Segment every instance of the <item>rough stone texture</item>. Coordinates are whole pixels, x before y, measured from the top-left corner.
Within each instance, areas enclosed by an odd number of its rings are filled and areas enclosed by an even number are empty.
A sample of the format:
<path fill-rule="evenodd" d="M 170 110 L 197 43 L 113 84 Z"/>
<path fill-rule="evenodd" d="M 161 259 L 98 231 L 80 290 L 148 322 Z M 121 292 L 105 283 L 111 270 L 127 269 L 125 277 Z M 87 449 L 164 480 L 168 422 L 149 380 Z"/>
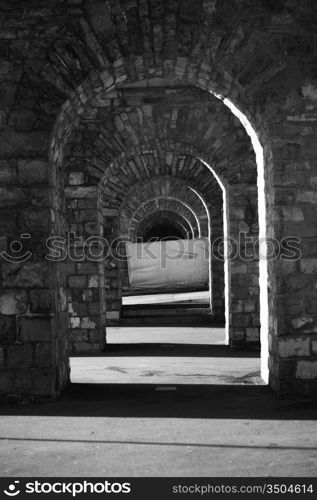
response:
<path fill-rule="evenodd" d="M 9 262 L 1 256 L 1 294 L 0 338 L 3 355 L 0 376 L 1 394 L 55 396 L 69 380 L 66 331 L 69 318 L 97 318 L 100 331 L 90 337 L 89 329 L 74 329 L 83 333 L 82 350 L 96 349 L 105 323 L 105 279 L 113 279 L 113 289 L 121 290 L 119 280 L 106 274 L 112 270 L 111 262 L 96 266 L 95 273 L 80 274 L 79 268 L 65 270 L 62 263 L 51 263 L 44 260 L 46 236 L 63 235 L 69 230 L 89 236 L 103 227 L 103 207 L 118 210 L 127 193 L 135 184 L 162 175 L 184 180 L 197 188 L 212 211 L 211 186 L 214 181 L 204 162 L 209 164 L 222 181 L 227 193 L 227 221 L 230 236 L 236 237 L 239 231 L 257 237 L 256 169 L 250 140 L 240 123 L 211 92 L 228 97 L 251 121 L 264 149 L 267 236 L 281 239 L 290 236 L 300 238 L 302 259 L 276 258 L 268 262 L 269 308 L 270 385 L 281 394 L 314 395 L 316 387 L 316 351 L 314 340 L 317 330 L 316 244 L 317 112 L 316 87 L 316 1 L 250 2 L 246 0 L 190 2 L 172 0 L 167 11 L 163 2 L 152 0 L 133 2 L 85 0 L 81 2 L 48 1 L 42 9 L 35 0 L 15 2 L 5 0 L 1 2 L 0 115 L 0 209 L 1 251 L 10 252 L 10 243 L 28 232 L 32 238 L 24 241 L 23 250 L 32 250 L 32 256 L 26 263 Z M 245 262 L 240 258 L 229 264 L 231 344 L 254 338 L 259 325 L 258 278 L 257 261 Z M 40 319 L 51 319 L 51 370 L 41 367 L 43 359 L 34 342 L 21 339 L 20 320 L 34 322 L 34 333 Z M 82 286 L 68 286 L 69 276 L 86 279 Z M 81 312 L 68 316 L 69 302 Z M 118 311 L 109 309 L 108 316 L 117 315 Z M 102 182 L 102 197 L 97 187 Z M 68 342 L 75 338 L 71 330 Z M 298 348 L 299 338 L 305 347 Z"/>

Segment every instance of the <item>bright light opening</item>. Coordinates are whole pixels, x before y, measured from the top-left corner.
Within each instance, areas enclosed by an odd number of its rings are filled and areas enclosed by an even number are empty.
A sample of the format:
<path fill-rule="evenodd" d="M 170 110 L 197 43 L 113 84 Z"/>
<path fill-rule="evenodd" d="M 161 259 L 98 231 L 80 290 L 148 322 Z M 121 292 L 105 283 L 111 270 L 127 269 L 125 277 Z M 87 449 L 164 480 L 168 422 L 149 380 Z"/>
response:
<path fill-rule="evenodd" d="M 262 146 L 254 129 L 246 116 L 229 100 L 226 97 L 223 102 L 239 120 L 245 129 L 250 138 L 256 155 L 257 171 L 258 201 L 259 237 L 260 241 L 266 241 L 266 212 L 265 189 L 264 158 L 264 154 Z M 261 332 L 260 336 L 261 344 L 261 375 L 264 381 L 268 383 L 269 377 L 268 360 L 269 356 L 268 333 L 269 330 L 268 325 L 269 312 L 268 307 L 268 282 L 267 261 L 266 257 L 267 253 L 267 245 L 264 245 L 263 252 L 260 257 L 259 264 L 260 305 L 260 312 Z"/>

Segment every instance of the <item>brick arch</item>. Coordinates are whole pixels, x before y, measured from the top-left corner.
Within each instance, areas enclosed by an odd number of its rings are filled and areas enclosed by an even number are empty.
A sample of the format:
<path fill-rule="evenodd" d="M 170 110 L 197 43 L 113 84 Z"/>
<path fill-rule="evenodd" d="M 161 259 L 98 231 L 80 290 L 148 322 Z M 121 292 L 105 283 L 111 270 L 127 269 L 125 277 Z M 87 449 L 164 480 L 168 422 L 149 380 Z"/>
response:
<path fill-rule="evenodd" d="M 199 222 L 195 216 L 195 215 L 188 205 L 181 200 L 175 198 L 157 197 L 148 200 L 138 207 L 138 209 L 134 212 L 129 220 L 126 226 L 120 217 L 121 230 L 134 240 L 138 235 L 140 238 L 140 225 L 142 225 L 144 220 L 151 214 L 152 215 L 158 212 L 169 212 L 170 214 L 174 214 L 173 217 L 180 216 L 186 224 L 188 230 L 190 231 L 191 237 L 197 237 L 200 233 L 200 229 Z M 126 227 L 127 231 L 123 231 Z"/>
<path fill-rule="evenodd" d="M 142 2 L 139 7 L 126 7 L 118 1 L 110 3 L 108 11 L 106 5 L 88 9 L 85 16 L 77 18 L 66 29 L 63 37 L 51 42 L 47 56 L 50 62 L 43 69 L 42 75 L 61 90 L 65 95 L 77 98 L 79 106 L 86 103 L 90 95 L 89 90 L 97 83 L 104 88 L 129 79 L 133 81 L 163 76 L 173 79 L 193 81 L 203 88 L 212 88 L 217 93 L 231 98 L 246 114 L 252 110 L 250 97 L 257 96 L 264 86 L 270 89 L 271 81 L 284 74 L 292 63 L 297 62 L 299 74 L 302 68 L 300 62 L 300 44 L 295 45 L 292 36 L 295 30 L 313 55 L 313 37 L 302 28 L 299 12 L 289 5 L 286 14 L 274 11 L 273 4 L 247 4 L 248 14 L 234 20 L 229 16 L 233 11 L 242 12 L 245 7 L 241 2 L 232 2 L 227 10 L 222 4 L 216 5 L 212 2 L 198 3 L 203 10 L 198 17 L 185 16 L 179 2 L 173 2 L 174 7 L 162 11 L 163 5 Z M 170 20 L 174 18 L 177 30 L 169 29 Z M 275 87 L 274 92 L 286 93 L 284 88 Z M 282 35 L 276 27 L 280 21 L 283 28 Z M 131 17 L 126 13 L 135 9 L 137 14 Z M 247 105 L 242 109 L 242 96 Z M 259 29 L 259 18 L 264 28 Z M 254 120 L 255 116 L 250 113 L 249 118 Z"/>
<path fill-rule="evenodd" d="M 169 222 L 173 226 L 179 229 L 183 239 L 191 239 L 194 235 L 194 229 L 185 215 L 178 211 L 174 204 L 172 207 L 168 206 L 164 209 L 157 208 L 153 210 L 149 210 L 148 214 L 139 221 L 136 220 L 135 227 L 131 229 L 132 238 L 139 241 L 144 238 L 148 231 L 157 225 L 163 222 Z"/>
<path fill-rule="evenodd" d="M 155 177 L 150 180 L 141 182 L 130 189 L 120 207 L 119 212 L 121 231 L 124 232 L 127 230 L 129 222 L 142 207 L 144 215 L 147 209 L 146 206 L 149 200 L 163 199 L 176 199 L 186 204 L 187 209 L 192 212 L 190 219 L 197 219 L 194 223 L 197 227 L 199 235 L 208 235 L 208 217 L 206 209 L 197 193 L 191 187 L 188 183 L 179 178 L 175 181 L 174 177 L 168 176 L 162 177 Z"/>
<path fill-rule="evenodd" d="M 217 223 L 212 225 L 214 239 L 221 236 L 223 231 L 219 209 L 222 192 L 213 172 L 207 165 L 211 163 L 215 172 L 224 179 L 230 204 L 229 227 L 231 236 L 238 235 L 241 225 L 239 217 L 249 209 L 253 213 L 252 221 L 247 224 L 243 222 L 242 229 L 257 235 L 257 209 L 256 164 L 250 141 L 239 121 L 213 97 L 208 96 L 207 100 L 211 103 L 211 115 L 203 118 L 203 126 L 195 136 L 193 144 L 181 143 L 181 131 L 185 129 L 192 130 L 199 115 L 190 113 L 186 99 L 183 117 L 178 125 L 173 119 L 174 108 L 165 107 L 160 130 L 151 128 L 151 121 L 146 121 L 136 112 L 123 125 L 122 114 L 117 128 L 113 130 L 113 120 L 107 128 L 100 118 L 96 117 L 94 113 L 80 124 L 73 135 L 73 142 L 69 142 L 65 165 L 67 174 L 72 175 L 71 169 L 81 169 L 85 179 L 93 185 L 99 184 L 105 207 L 117 209 L 122 202 L 129 187 L 155 175 L 172 175 L 175 179 L 180 178 L 192 184 L 207 199 L 213 198 L 214 205 L 213 209 Z M 242 266 L 229 262 L 230 268 L 236 267 L 235 276 L 236 283 L 240 274 L 250 274 L 250 284 L 243 287 L 247 289 L 244 300 L 248 300 L 252 305 L 240 311 L 234 304 L 242 299 L 240 290 L 230 296 L 230 302 L 235 313 L 231 315 L 230 337 L 232 343 L 247 343 L 247 330 L 253 331 L 251 342 L 255 343 L 259 341 L 258 298 L 253 290 L 258 286 L 258 272 L 257 261 Z M 218 293 L 222 288 L 223 278 L 218 281 L 212 280 L 217 291 L 218 303 L 213 309 L 221 314 L 223 307 L 223 297 Z M 66 196 L 74 197 L 79 188 L 71 186 L 66 189 Z M 170 123 L 171 140 L 166 132 L 166 122 Z M 217 128 L 213 125 L 216 115 L 219 121 Z M 149 136 L 142 136 L 148 129 L 152 130 Z M 200 116 L 204 116 L 204 106 L 199 110 Z M 171 132 L 172 128 L 178 129 L 175 137 Z M 109 290 L 112 294 L 112 284 L 117 281 L 113 278 Z M 215 267 L 224 265 L 215 260 Z M 119 296 L 115 296 L 115 304 L 119 303 Z M 107 315 L 115 317 L 115 310 Z M 202 153 L 197 153 L 199 147 L 203 147 Z M 219 271 L 219 276 L 223 276 L 223 271 Z M 201 156 L 209 161 L 202 160 Z"/>
<path fill-rule="evenodd" d="M 66 111 L 66 133 L 63 125 L 57 119 L 56 128 L 56 132 L 62 140 L 58 144 L 53 142 L 52 153 L 52 157 L 59 161 L 63 158 L 63 153 L 64 147 L 72 131 L 73 126 L 79 123 L 79 116 L 84 113 L 87 108 L 87 104 L 93 94 L 92 89 L 96 84 L 107 89 L 113 89 L 116 84 L 117 88 L 123 82 L 127 83 L 135 81 L 135 77 L 130 75 L 126 70 L 123 64 L 118 63 L 114 73 L 107 70 L 99 71 L 92 76 L 93 80 L 93 85 L 91 85 L 90 77 L 81 85 L 77 89 L 78 95 L 72 95 L 70 102 L 65 107 L 60 116 L 61 121 L 64 121 L 63 111 Z M 237 103 L 247 116 L 251 117 L 252 122 L 256 125 L 263 142 L 265 137 L 265 125 L 258 112 L 250 102 L 245 97 L 244 89 L 227 75 L 223 76 L 220 72 L 215 71 L 215 68 L 209 67 L 203 69 L 203 75 L 200 71 L 202 65 L 198 65 L 197 70 L 189 75 L 185 74 L 185 79 L 192 84 L 196 85 L 205 90 L 212 91 L 224 96 L 229 96 L 233 102 Z M 169 72 L 169 78 L 174 79 L 179 79 L 176 72 L 175 74 L 172 68 Z M 241 325 L 239 336 L 245 329 L 245 324 Z M 74 113 L 71 112 L 72 104 L 78 110 Z M 217 81 L 210 77 L 211 73 L 216 76 Z M 267 158 L 270 157 L 267 150 Z M 57 144 L 57 150 L 54 148 Z M 129 59 L 133 60 L 133 56 Z M 100 76 L 95 77 L 99 73 Z M 141 80 L 140 76 L 137 80 Z M 257 330 L 256 326 L 253 330 Z"/>
<path fill-rule="evenodd" d="M 275 115 L 278 122 L 278 113 L 272 106 L 280 99 L 284 102 L 284 96 L 290 95 L 296 84 L 302 82 L 305 78 L 300 62 L 301 54 L 294 46 L 293 32 L 299 32 L 310 55 L 314 54 L 313 45 L 313 37 L 307 37 L 295 22 L 296 16 L 264 9 L 260 9 L 266 30 L 260 30 L 260 36 L 237 23 L 234 28 L 234 36 L 220 38 L 211 58 L 206 56 L 205 61 L 199 49 L 195 53 L 196 59 L 192 65 L 188 57 L 184 60 L 176 57 L 178 72 L 173 71 L 173 64 L 167 64 L 169 78 L 174 78 L 178 74 L 182 76 L 186 67 L 186 79 L 206 90 L 212 90 L 220 95 L 228 97 L 248 116 L 264 146 L 268 190 L 272 188 L 271 179 L 274 175 L 272 166 L 279 163 L 281 148 L 290 151 L 284 139 L 282 147 L 274 145 L 274 155 L 271 150 L 271 137 L 278 136 L 273 130 L 275 125 L 270 117 Z M 108 88 L 123 81 L 143 79 L 143 55 L 124 57 L 120 53 L 115 71 L 103 70 L 101 79 L 93 77 L 102 87 L 105 81 Z M 75 99 L 80 107 L 84 108 L 92 87 L 88 79 L 80 89 Z M 267 198 L 268 208 L 267 226 L 274 226 L 273 211 L 274 198 Z M 270 271 L 270 283 L 272 292 L 271 311 L 276 311 L 276 303 L 273 299 L 276 289 L 274 273 Z M 231 34 L 229 16 L 220 12 L 221 25 L 226 26 L 226 32 Z M 276 34 L 276 19 L 281 22 L 284 30 L 282 36 Z M 288 277 L 281 271 L 283 281 L 288 287 Z M 114 42 L 116 57 L 120 51 L 119 45 Z M 223 61 L 222 69 L 215 64 L 216 60 Z M 293 73 L 295 78 L 289 78 L 288 67 Z M 76 119 L 76 113 L 73 114 L 68 126 Z M 271 332 L 275 332 L 274 323 L 271 318 Z M 277 370 L 273 375 L 274 381 L 279 378 Z M 272 105 L 267 102 L 266 95 L 270 95 Z M 292 143 L 291 133 L 287 132 L 288 140 Z M 280 329 L 284 331 L 284 322 L 280 321 Z M 261 113 L 261 105 L 265 108 L 265 112 Z M 259 20 L 257 11 L 254 19 Z M 129 71 L 124 67 L 128 65 Z M 211 41 L 216 39 L 211 36 Z"/>
<path fill-rule="evenodd" d="M 68 146 L 68 153 L 65 159 L 67 165 L 69 155 L 76 154 L 71 163 L 72 168 L 83 168 L 76 165 L 76 158 L 86 166 L 88 176 L 97 182 L 103 175 L 106 183 L 108 178 L 115 174 L 118 162 L 122 165 L 121 159 L 133 150 L 146 155 L 146 151 L 152 149 L 154 145 L 177 144 L 187 152 L 197 157 L 203 157 L 215 170 L 223 182 L 239 183 L 243 179 L 250 183 L 256 182 L 256 172 L 253 149 L 249 138 L 240 123 L 226 107 L 215 97 L 194 87 L 178 89 L 179 92 L 184 92 L 184 96 L 180 96 L 180 101 L 173 105 L 173 94 L 163 91 L 152 105 L 147 102 L 152 99 L 151 90 L 143 97 L 144 88 L 139 87 L 128 90 L 128 98 L 109 97 L 107 107 L 93 106 L 94 114 L 88 118 L 84 118 L 74 131 L 73 138 L 69 138 L 69 144 L 74 143 L 72 148 Z M 146 173 L 140 164 L 138 172 L 140 180 Z M 135 105 L 135 93 L 141 95 L 140 102 Z"/>

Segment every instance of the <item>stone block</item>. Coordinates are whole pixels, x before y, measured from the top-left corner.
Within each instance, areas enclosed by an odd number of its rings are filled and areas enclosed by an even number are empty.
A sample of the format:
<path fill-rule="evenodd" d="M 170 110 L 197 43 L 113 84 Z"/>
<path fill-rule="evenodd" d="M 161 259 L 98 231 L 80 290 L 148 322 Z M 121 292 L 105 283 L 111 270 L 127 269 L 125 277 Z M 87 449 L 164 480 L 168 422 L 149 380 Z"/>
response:
<path fill-rule="evenodd" d="M 292 221 L 296 222 L 305 220 L 304 219 L 304 214 L 302 208 L 298 207 L 291 207 L 287 206 L 282 208 L 283 218 L 286 221 Z"/>
<path fill-rule="evenodd" d="M 96 217 L 96 210 L 93 210 L 88 209 L 84 210 L 75 210 L 74 213 L 74 217 L 76 222 L 86 222 L 94 220 Z"/>
<path fill-rule="evenodd" d="M 18 175 L 19 179 L 22 184 L 26 184 L 43 183 L 48 181 L 48 161 L 40 159 L 28 160 L 19 160 L 17 165 L 18 169 Z"/>
<path fill-rule="evenodd" d="M 87 276 L 85 275 L 75 275 L 71 276 L 68 276 L 68 283 L 69 287 L 74 288 L 79 288 L 83 289 L 87 287 Z"/>
<path fill-rule="evenodd" d="M 54 396 L 53 387 L 53 379 L 52 374 L 50 370 L 44 369 L 37 370 L 33 370 L 31 376 L 31 380 L 32 394 L 38 396 L 46 397 L 50 397 Z"/>
<path fill-rule="evenodd" d="M 245 300 L 247 301 L 243 301 L 243 308 L 244 312 L 248 313 L 255 312 L 256 310 L 256 304 L 255 300 Z"/>
<path fill-rule="evenodd" d="M 317 192 L 315 191 L 306 191 L 302 192 L 299 192 L 296 196 L 296 202 L 315 204 L 317 204 Z"/>
<path fill-rule="evenodd" d="M 92 316 L 98 316 L 100 312 L 100 303 L 98 302 L 90 302 L 89 305 L 89 314 Z"/>
<path fill-rule="evenodd" d="M 245 340 L 246 336 L 245 331 L 243 330 L 233 328 L 231 333 L 232 335 L 232 339 L 233 343 L 237 342 L 241 342 Z"/>
<path fill-rule="evenodd" d="M 7 263 L 2 265 L 2 270 L 3 286 L 12 288 L 16 286 L 19 287 L 45 287 L 45 278 L 48 271 L 48 265 L 44 262 L 33 262 L 29 261 L 22 264 L 11 263 Z"/>
<path fill-rule="evenodd" d="M 40 131 L 25 133 L 19 133 L 9 128 L 1 133 L 0 142 L 0 156 L 5 157 L 26 157 L 30 155 L 37 154 L 44 156 L 48 152 L 50 137 L 50 131 Z"/>
<path fill-rule="evenodd" d="M 283 338 L 279 340 L 279 355 L 284 358 L 285 357 L 309 356 L 310 352 L 310 338 Z"/>
<path fill-rule="evenodd" d="M 7 315 L 14 315 L 23 313 L 26 309 L 28 300 L 27 294 L 25 291 L 15 290 L 8 290 L 0 293 L 0 314 Z"/>
<path fill-rule="evenodd" d="M 302 273 L 307 274 L 316 274 L 317 272 L 317 258 L 302 258 L 300 261 L 300 266 Z"/>
<path fill-rule="evenodd" d="M 40 343 L 35 346 L 34 362 L 35 361 L 35 366 L 48 367 L 52 365 L 52 345 L 47 343 Z"/>
<path fill-rule="evenodd" d="M 120 318 L 120 312 L 118 311 L 108 311 L 107 310 L 106 315 L 107 320 L 119 320 Z"/>
<path fill-rule="evenodd" d="M 7 344 L 15 342 L 17 334 L 16 317 L 17 316 L 10 315 L 8 316 L 0 316 L 0 343 L 3 344 Z"/>
<path fill-rule="evenodd" d="M 86 330 L 74 329 L 68 333 L 68 337 L 69 341 L 73 343 L 79 342 L 87 342 L 88 340 L 88 331 Z"/>
<path fill-rule="evenodd" d="M 9 369 L 17 369 L 21 370 L 30 368 L 33 364 L 33 347 L 29 344 L 24 345 L 22 344 L 15 344 L 8 347 L 7 352 L 7 364 Z"/>
<path fill-rule="evenodd" d="M 11 394 L 9 393 L 12 392 L 12 382 L 11 378 L 8 374 L 4 372 L 0 372 L 0 396 Z"/>
<path fill-rule="evenodd" d="M 99 236 L 99 224 L 96 222 L 86 222 L 84 226 L 85 230 L 86 233 L 93 236 Z"/>
<path fill-rule="evenodd" d="M 88 287 L 91 288 L 99 288 L 99 277 L 98 275 L 94 275 L 89 278 Z"/>
<path fill-rule="evenodd" d="M 66 198 L 76 199 L 79 198 L 90 198 L 95 201 L 94 202 L 95 207 L 97 203 L 97 186 L 73 186 L 65 189 L 65 194 Z"/>
<path fill-rule="evenodd" d="M 296 318 L 291 321 L 292 327 L 297 330 L 302 329 L 300 328 L 308 327 L 308 326 L 313 324 L 313 318 L 309 317 L 298 317 L 300 318 Z"/>
<path fill-rule="evenodd" d="M 307 287 L 310 283 L 310 277 L 301 275 L 296 275 L 298 276 L 293 276 L 289 278 L 287 282 L 290 289 L 293 290 L 301 290 Z"/>
<path fill-rule="evenodd" d="M 87 303 L 78 303 L 77 306 L 77 315 L 81 317 L 87 316 L 89 315 L 88 310 L 89 312 L 89 308 Z"/>
<path fill-rule="evenodd" d="M 88 343 L 90 342 L 81 343 L 79 342 L 74 344 L 74 354 L 81 354 L 96 353 L 100 353 L 101 351 L 101 347 L 100 343 Z"/>
<path fill-rule="evenodd" d="M 317 361 L 298 361 L 296 369 L 296 378 L 299 379 L 309 380 L 316 379 L 317 377 Z"/>
<path fill-rule="evenodd" d="M 89 342 L 92 343 L 98 343 L 102 344 L 103 340 L 103 336 L 100 331 L 96 330 L 90 330 L 89 333 Z"/>
<path fill-rule="evenodd" d="M 317 315 L 317 298 L 313 296 L 309 296 L 311 297 L 306 297 L 306 311 L 308 314 Z"/>
<path fill-rule="evenodd" d="M 19 186 L 13 186 L 7 185 L 7 186 L 3 184 L 0 188 L 0 206 L 3 207 L 18 205 L 26 201 L 25 193 L 23 191 Z"/>
<path fill-rule="evenodd" d="M 296 261 L 292 260 L 281 259 L 280 262 L 280 269 L 283 274 L 294 274 L 296 273 L 297 265 Z"/>
<path fill-rule="evenodd" d="M 247 265 L 245 264 L 240 264 L 242 263 L 237 264 L 233 262 L 232 261 L 231 268 L 231 272 L 234 274 L 246 274 L 248 270 Z"/>
<path fill-rule="evenodd" d="M 20 326 L 21 336 L 24 342 L 52 342 L 52 327 L 50 318 L 26 317 L 20 317 Z"/>
<path fill-rule="evenodd" d="M 16 182 L 17 179 L 16 174 L 16 164 L 15 160 L 0 160 L 0 181 L 4 183 L 9 183 Z"/>
<path fill-rule="evenodd" d="M 303 312 L 304 306 L 304 301 L 303 297 L 299 296 L 292 296 L 288 298 L 285 302 L 285 297 L 283 296 L 280 301 L 281 303 L 282 311 L 284 311 L 284 307 L 286 309 L 289 314 L 295 316 L 293 315 L 301 316 Z"/>
<path fill-rule="evenodd" d="M 73 186 L 79 186 L 84 184 L 85 182 L 85 173 L 80 171 L 69 172 L 69 184 Z"/>
<path fill-rule="evenodd" d="M 238 313 L 240 314 L 232 314 L 232 323 L 233 327 L 237 327 L 239 328 L 244 327 L 248 327 L 250 324 L 250 318 L 248 314 L 242 314 Z"/>
<path fill-rule="evenodd" d="M 260 333 L 259 328 L 253 327 L 251 328 L 246 328 L 246 338 L 247 342 L 259 342 L 260 340 Z"/>
<path fill-rule="evenodd" d="M 31 389 L 31 371 L 33 369 L 28 367 L 27 370 L 25 367 L 15 371 L 12 375 L 13 382 L 13 386 L 14 394 L 18 395 L 22 395 L 29 394 Z"/>
<path fill-rule="evenodd" d="M 37 289 L 33 290 L 30 290 L 29 295 L 30 312 L 34 314 L 49 314 L 52 310 L 52 294 L 50 290 L 42 289 Z"/>
<path fill-rule="evenodd" d="M 36 114 L 31 110 L 23 107 L 19 107 L 12 110 L 9 117 L 9 125 L 17 131 L 20 132 L 27 132 L 32 130 L 34 123 L 36 119 Z"/>
<path fill-rule="evenodd" d="M 3 347 L 0 347 L 0 368 L 3 368 L 5 361 L 5 351 Z"/>
<path fill-rule="evenodd" d="M 94 321 L 88 317 L 83 317 L 85 318 L 81 318 L 80 324 L 80 328 L 84 329 L 88 329 L 88 330 L 97 328 L 96 327 L 96 325 L 95 321 Z"/>
<path fill-rule="evenodd" d="M 76 329 L 80 328 L 80 317 L 72 317 L 70 318 L 69 319 L 69 327 L 72 329 Z"/>
<path fill-rule="evenodd" d="M 83 274 L 88 275 L 95 275 L 98 270 L 97 268 L 97 264 L 92 262 L 84 262 L 82 263 L 77 263 L 77 273 L 81 275 Z"/>
<path fill-rule="evenodd" d="M 83 289 L 82 296 L 82 300 L 86 302 L 89 302 L 93 300 L 93 291 L 88 289 L 84 290 Z"/>
<path fill-rule="evenodd" d="M 316 340 L 312 340 L 312 350 L 313 354 L 317 355 L 317 338 Z"/>

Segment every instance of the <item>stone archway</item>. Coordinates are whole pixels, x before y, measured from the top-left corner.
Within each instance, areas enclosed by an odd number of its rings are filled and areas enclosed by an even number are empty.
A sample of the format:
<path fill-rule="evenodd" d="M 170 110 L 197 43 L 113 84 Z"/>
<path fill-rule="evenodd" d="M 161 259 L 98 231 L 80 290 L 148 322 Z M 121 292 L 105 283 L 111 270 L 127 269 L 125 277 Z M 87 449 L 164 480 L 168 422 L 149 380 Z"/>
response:
<path fill-rule="evenodd" d="M 312 337 L 316 328 L 316 317 L 312 303 L 315 298 L 315 258 L 313 246 L 315 217 L 314 209 L 315 199 L 312 187 L 315 174 L 314 130 L 307 109 L 315 116 L 314 77 L 311 69 L 314 56 L 314 37 L 305 30 L 306 7 L 289 5 L 287 14 L 270 3 L 263 6 L 253 4 L 250 12 L 233 24 L 230 7 L 216 5 L 211 1 L 200 5 L 188 16 L 188 2 L 173 2 L 165 15 L 161 8 L 151 9 L 145 3 L 135 17 L 131 6 L 124 11 L 118 1 L 110 3 L 112 19 L 104 5 L 92 5 L 85 14 L 80 8 L 75 12 L 64 12 L 68 20 L 63 29 L 47 31 L 54 34 L 37 54 L 35 42 L 31 44 L 21 89 L 30 75 L 31 66 L 36 83 L 41 82 L 51 99 L 45 99 L 40 91 L 37 99 L 50 110 L 49 101 L 54 102 L 53 84 L 57 90 L 56 103 L 68 99 L 57 118 L 52 137 L 51 160 L 51 186 L 54 192 L 50 204 L 54 212 L 51 234 L 62 234 L 62 204 L 55 189 L 63 184 L 62 171 L 64 147 L 93 98 L 105 103 L 113 91 L 120 100 L 121 85 L 154 78 L 187 83 L 229 99 L 249 118 L 263 146 L 266 202 L 266 234 L 280 239 L 291 234 L 305 241 L 301 262 L 271 261 L 268 266 L 269 286 L 269 321 L 271 385 L 282 393 L 297 392 L 312 393 L 316 387 L 316 357 Z M 37 375 L 26 375 L 28 382 L 21 390 L 16 377 L 18 367 L 14 360 L 19 350 L 24 350 L 35 373 L 40 372 L 34 360 L 36 322 L 45 320 L 48 341 L 43 343 L 52 350 L 52 367 L 37 391 L 41 394 L 55 394 L 68 378 L 63 332 L 66 312 L 62 266 L 53 270 L 41 261 L 36 259 L 13 270 L 4 262 L 4 294 L 10 290 L 31 292 L 35 282 L 26 280 L 24 276 L 32 268 L 43 277 L 39 287 L 43 295 L 53 284 L 43 279 L 48 272 L 54 283 L 55 307 L 49 299 L 45 318 L 24 317 L 25 303 L 21 314 L 23 346 L 5 344 L 4 367 L 6 371 L 5 392 L 32 392 Z M 9 158 L 15 155 L 40 154 L 46 156 L 49 142 L 45 135 L 37 134 L 43 141 L 34 148 L 34 132 L 20 136 L 17 149 L 12 133 L 6 130 L 2 138 L 2 157 Z M 12 321 L 13 313 L 7 314 L 4 310 L 4 336 L 17 330 Z M 240 13 L 244 12 L 245 4 L 232 1 L 231 5 Z M 38 315 L 40 310 L 32 299 L 30 303 Z M 178 26 L 176 39 L 172 30 L 176 20 Z M 18 224 L 11 235 L 19 233 Z M 208 160 L 207 155 L 202 153 L 201 159 Z M 294 43 L 293 32 L 299 34 Z M 10 194 L 8 206 L 14 201 Z M 86 122 L 94 117 L 85 115 Z"/>

